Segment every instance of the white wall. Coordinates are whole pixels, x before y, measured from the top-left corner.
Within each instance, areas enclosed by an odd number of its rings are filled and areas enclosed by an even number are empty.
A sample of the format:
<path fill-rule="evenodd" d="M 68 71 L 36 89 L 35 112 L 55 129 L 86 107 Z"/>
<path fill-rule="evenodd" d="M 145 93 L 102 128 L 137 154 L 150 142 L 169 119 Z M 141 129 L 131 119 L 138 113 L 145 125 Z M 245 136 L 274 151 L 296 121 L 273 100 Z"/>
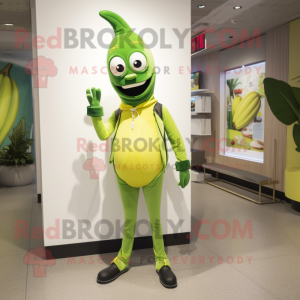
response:
<path fill-rule="evenodd" d="M 120 100 L 110 84 L 108 75 L 100 74 L 100 68 L 106 65 L 107 50 L 100 47 L 94 37 L 95 49 L 86 48 L 66 49 L 51 49 L 47 46 L 37 51 L 38 56 L 44 56 L 53 60 L 58 72 L 55 77 L 49 77 L 47 88 L 39 89 L 40 106 L 43 207 L 44 229 L 54 226 L 56 219 L 74 221 L 76 230 L 79 219 L 89 220 L 92 225 L 91 234 L 93 239 L 75 237 L 71 239 L 64 238 L 61 234 L 57 240 L 44 236 L 45 246 L 57 245 L 99 240 L 92 229 L 99 219 L 108 219 L 115 226 L 117 219 L 123 224 L 123 210 L 115 176 L 112 165 L 108 164 L 110 152 L 89 152 L 77 151 L 77 138 L 84 138 L 89 143 L 100 144 L 90 118 L 86 116 L 86 108 L 88 104 L 85 94 L 86 89 L 94 86 L 102 89 L 102 102 L 106 120 L 119 105 Z M 153 28 L 160 36 L 160 29 L 164 28 L 166 32 L 166 43 L 172 45 L 172 49 L 162 49 L 158 43 L 152 51 L 156 65 L 162 68 L 167 65 L 170 69 L 170 75 L 157 74 L 155 96 L 162 104 L 166 105 L 174 118 L 184 138 L 190 138 L 190 73 L 190 34 L 186 35 L 184 49 L 179 49 L 179 40 L 171 28 L 178 28 L 180 32 L 190 27 L 190 0 L 184 0 L 154 0 L 142 4 L 140 0 L 117 1 L 89 0 L 84 3 L 78 0 L 48 1 L 36 0 L 37 22 L 37 34 L 46 38 L 56 34 L 57 27 L 75 29 L 79 35 L 81 28 L 91 28 L 97 34 L 102 28 L 111 28 L 109 24 L 98 15 L 100 10 L 111 10 L 121 15 L 138 32 L 145 28 Z M 176 224 L 180 218 L 185 221 L 178 232 L 191 232 L 190 203 L 191 198 L 190 185 L 183 190 L 177 186 L 180 174 L 170 168 L 165 172 L 161 215 L 164 234 L 170 234 L 174 232 L 167 219 L 171 220 Z M 91 179 L 88 171 L 83 170 L 84 161 L 94 156 L 103 159 L 107 167 L 106 171 L 100 173 L 99 180 Z M 148 214 L 141 189 L 138 212 L 138 219 L 148 219 Z M 70 66 L 79 68 L 79 75 L 69 75 Z M 146 225 L 141 225 L 139 229 L 140 234 L 147 234 Z M 115 229 L 109 240 L 121 237 Z M 175 154 L 171 153 L 169 163 L 175 164 Z M 190 160 L 190 144 L 186 142 L 187 155 Z M 90 74 L 80 74 L 84 66 Z M 111 35 L 105 37 L 105 43 L 111 42 Z M 92 66 L 96 66 L 97 74 L 92 74 Z M 149 35 L 144 37 L 148 44 L 151 40 Z M 183 65 L 184 74 L 180 74 L 179 69 Z M 107 230 L 103 225 L 101 233 L 105 234 Z"/>

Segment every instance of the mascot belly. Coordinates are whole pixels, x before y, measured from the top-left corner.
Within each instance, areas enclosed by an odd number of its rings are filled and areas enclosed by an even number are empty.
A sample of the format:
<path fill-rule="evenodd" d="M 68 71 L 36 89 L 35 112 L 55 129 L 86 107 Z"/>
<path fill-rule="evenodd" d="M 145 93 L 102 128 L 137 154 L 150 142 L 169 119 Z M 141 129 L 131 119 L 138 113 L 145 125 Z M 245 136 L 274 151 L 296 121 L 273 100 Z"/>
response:
<path fill-rule="evenodd" d="M 131 130 L 132 118 L 131 111 L 123 111 L 120 117 L 120 123 L 116 135 L 114 157 L 114 164 L 117 175 L 130 186 L 135 187 L 142 187 L 147 185 L 161 172 L 163 165 L 158 140 L 157 126 L 153 112 L 153 104 L 152 106 L 139 110 L 135 113 L 136 117 L 134 121 L 134 126 Z"/>

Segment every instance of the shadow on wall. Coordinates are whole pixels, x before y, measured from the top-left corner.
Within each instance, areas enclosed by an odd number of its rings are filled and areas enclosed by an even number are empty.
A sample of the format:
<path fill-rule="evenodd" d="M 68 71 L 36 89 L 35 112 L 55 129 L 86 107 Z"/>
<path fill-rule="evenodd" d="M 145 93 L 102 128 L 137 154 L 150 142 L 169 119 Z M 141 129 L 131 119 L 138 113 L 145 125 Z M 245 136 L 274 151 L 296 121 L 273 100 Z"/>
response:
<path fill-rule="evenodd" d="M 121 202 L 120 196 L 117 188 L 117 183 L 113 169 L 109 164 L 110 152 L 105 152 L 104 167 L 99 171 L 95 166 L 89 169 L 86 166 L 86 164 L 94 164 L 97 160 L 103 163 L 102 160 L 93 155 L 93 152 L 86 152 L 86 157 L 83 153 L 73 164 L 73 171 L 77 178 L 78 184 L 74 187 L 69 205 L 69 211 L 75 215 L 77 219 L 89 220 L 89 221 L 93 222 L 101 209 L 103 211 L 102 216 L 109 216 L 113 214 Z M 100 181 L 101 179 L 104 190 L 104 196 L 101 200 L 100 189 Z M 87 144 L 91 144 L 90 140 Z"/>
<path fill-rule="evenodd" d="M 83 164 L 90 158 L 88 152 L 85 158 L 85 154 L 81 154 L 79 158 L 74 161 L 72 168 L 78 182 L 74 187 L 72 193 L 71 199 L 69 205 L 69 211 L 75 215 L 79 219 L 85 219 L 92 220 L 96 215 L 100 208 L 99 180 L 90 180 L 90 176 L 87 176 L 87 171 L 83 169 Z"/>

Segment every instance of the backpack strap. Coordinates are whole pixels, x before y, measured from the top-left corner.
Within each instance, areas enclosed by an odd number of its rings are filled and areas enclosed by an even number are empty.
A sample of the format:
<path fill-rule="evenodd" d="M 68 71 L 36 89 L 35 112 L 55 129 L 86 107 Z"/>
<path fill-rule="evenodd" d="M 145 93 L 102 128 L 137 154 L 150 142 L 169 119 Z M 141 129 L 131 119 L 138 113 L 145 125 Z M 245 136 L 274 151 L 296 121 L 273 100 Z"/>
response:
<path fill-rule="evenodd" d="M 162 119 L 163 119 L 162 114 L 162 104 L 158 102 L 156 102 L 156 104 L 154 106 L 153 111 L 157 113 L 158 116 Z"/>
<path fill-rule="evenodd" d="M 115 118 L 117 122 L 118 120 L 118 119 L 120 116 L 122 112 L 122 111 L 119 107 L 116 111 L 115 109 Z"/>

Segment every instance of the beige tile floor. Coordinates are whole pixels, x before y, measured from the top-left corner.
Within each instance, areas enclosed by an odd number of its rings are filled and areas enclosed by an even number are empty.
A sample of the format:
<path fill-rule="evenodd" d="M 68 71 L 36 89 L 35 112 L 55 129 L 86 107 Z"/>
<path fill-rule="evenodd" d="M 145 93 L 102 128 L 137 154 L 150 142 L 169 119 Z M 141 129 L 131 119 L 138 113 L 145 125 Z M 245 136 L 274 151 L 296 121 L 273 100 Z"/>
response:
<path fill-rule="evenodd" d="M 42 226 L 41 205 L 36 203 L 35 189 L 33 185 L 24 187 L 0 189 L 0 300 L 14 300 L 21 299 L 33 300 L 48 299 L 55 300 L 98 299 L 233 299 L 241 300 L 256 299 L 281 299 L 285 300 L 300 299 L 300 214 L 293 211 L 287 203 L 282 203 L 260 206 L 208 185 L 199 183 L 192 183 L 192 229 L 198 220 L 207 220 L 208 224 L 202 224 L 199 230 L 191 235 L 191 244 L 165 248 L 178 279 L 178 287 L 173 290 L 167 290 L 160 285 L 153 264 L 153 254 L 152 249 L 133 251 L 131 270 L 109 285 L 98 285 L 95 280 L 98 272 L 107 266 L 107 262 L 113 254 L 104 254 L 100 260 L 98 255 L 76 259 L 76 263 L 71 263 L 66 259 L 56 260 L 55 265 L 47 268 L 45 277 L 34 277 L 33 267 L 24 263 L 24 257 L 29 249 L 34 249 L 39 246 L 43 246 L 43 240 L 15 238 L 14 224 L 16 219 L 22 219 L 28 222 L 30 228 Z M 246 222 L 251 222 L 253 236 L 249 236 L 247 232 L 244 238 L 233 236 L 234 230 L 232 225 L 238 221 L 242 229 Z M 213 222 L 225 223 L 228 229 L 222 224 L 213 229 Z M 205 239 L 196 237 L 196 232 L 209 237 Z"/>

